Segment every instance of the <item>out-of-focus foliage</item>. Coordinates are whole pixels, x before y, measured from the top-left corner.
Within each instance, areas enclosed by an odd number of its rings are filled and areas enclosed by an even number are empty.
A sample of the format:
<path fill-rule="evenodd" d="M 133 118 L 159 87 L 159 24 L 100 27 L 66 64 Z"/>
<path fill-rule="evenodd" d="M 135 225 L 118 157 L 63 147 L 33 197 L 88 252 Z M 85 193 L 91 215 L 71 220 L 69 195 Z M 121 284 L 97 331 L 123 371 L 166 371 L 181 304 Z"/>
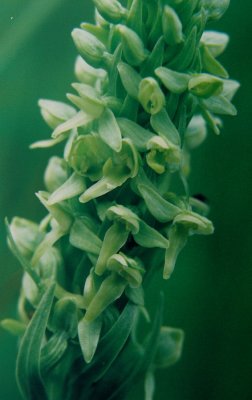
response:
<path fill-rule="evenodd" d="M 230 32 L 231 45 L 222 59 L 229 68 L 231 76 L 242 82 L 242 87 L 236 99 L 239 117 L 231 121 L 225 120 L 225 129 L 219 138 L 209 136 L 206 143 L 199 152 L 195 149 L 191 182 L 192 194 L 200 190 L 210 199 L 212 215 L 216 229 L 215 235 L 206 241 L 198 238 L 185 251 L 171 280 L 167 283 L 157 282 L 164 287 L 166 295 L 166 312 L 165 319 L 170 325 L 181 326 L 186 332 L 184 353 L 180 363 L 172 369 L 161 371 L 156 398 L 161 400 L 169 397 L 175 400 L 206 399 L 248 399 L 252 396 L 250 383 L 252 312 L 252 276 L 249 243 L 251 239 L 251 222 L 250 201 L 252 180 L 250 162 L 252 143 L 250 132 L 251 84 L 250 72 L 252 65 L 248 49 L 252 35 L 249 15 L 251 10 L 250 2 L 245 0 L 239 4 L 233 0 L 229 11 L 222 22 L 213 24 L 213 28 Z M 32 152 L 28 151 L 28 144 L 48 135 L 39 114 L 37 104 L 38 98 L 49 98 L 63 100 L 72 78 L 72 67 L 76 52 L 70 38 L 70 32 L 81 20 L 91 18 L 90 11 L 92 6 L 90 1 L 78 0 L 74 2 L 65 1 L 41 22 L 37 29 L 34 20 L 24 22 L 34 27 L 15 51 L 15 36 L 10 44 L 9 54 L 13 56 L 0 78 L 0 136 L 0 196 L 1 228 L 0 233 L 1 267 L 0 297 L 1 315 L 7 315 L 14 306 L 19 285 L 18 265 L 6 250 L 3 217 L 15 214 L 38 220 L 44 211 L 32 194 L 42 187 L 41 178 L 49 154 L 39 150 Z M 1 330 L 0 336 L 1 374 L 5 378 L 0 390 L 0 398 L 20 399 L 14 385 L 15 338 L 10 340 Z M 6 34 L 10 36 L 16 20 L 20 20 L 31 1 L 1 0 L 1 35 L 0 50 Z M 150 305 L 156 301 L 154 288 L 147 297 Z M 41 7 L 42 0 L 32 1 Z"/>

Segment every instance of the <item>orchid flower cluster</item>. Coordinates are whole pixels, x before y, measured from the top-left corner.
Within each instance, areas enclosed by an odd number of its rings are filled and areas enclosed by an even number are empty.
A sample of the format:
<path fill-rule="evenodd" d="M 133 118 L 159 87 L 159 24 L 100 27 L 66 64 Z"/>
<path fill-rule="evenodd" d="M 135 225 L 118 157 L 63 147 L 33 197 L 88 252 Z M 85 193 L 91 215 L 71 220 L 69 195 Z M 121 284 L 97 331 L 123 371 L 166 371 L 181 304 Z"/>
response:
<path fill-rule="evenodd" d="M 39 101 L 42 117 L 52 130 L 52 138 L 34 143 L 31 148 L 46 148 L 63 144 L 63 154 L 50 159 L 44 175 L 45 189 L 36 195 L 46 210 L 46 216 L 39 224 L 16 217 L 7 226 L 9 246 L 25 270 L 18 306 L 20 320 L 6 320 L 1 323 L 6 329 L 21 336 L 17 364 L 17 381 L 23 398 L 28 400 L 121 399 L 126 397 L 133 382 L 144 376 L 145 400 L 153 399 L 155 385 L 154 374 L 156 369 L 170 366 L 180 358 L 184 335 L 181 329 L 162 326 L 162 295 L 159 301 L 155 318 L 151 318 L 145 306 L 144 294 L 153 272 L 162 270 L 164 279 L 169 279 L 174 269 L 177 258 L 190 236 L 195 234 L 208 235 L 213 233 L 213 224 L 207 217 L 208 207 L 201 197 L 190 196 L 187 180 L 190 170 L 190 152 L 205 140 L 208 129 L 219 135 L 221 124 L 220 115 L 236 115 L 236 110 L 231 101 L 239 86 L 236 81 L 228 79 L 228 73 L 218 60 L 218 56 L 225 50 L 229 39 L 225 33 L 205 29 L 207 22 L 220 19 L 228 7 L 229 0 L 130 0 L 122 2 L 115 0 L 93 0 L 95 7 L 95 24 L 83 23 L 71 33 L 79 54 L 75 64 L 76 81 L 72 85 L 73 93 L 67 94 L 68 103 L 46 100 Z M 142 332 L 141 318 L 147 321 L 147 333 Z"/>

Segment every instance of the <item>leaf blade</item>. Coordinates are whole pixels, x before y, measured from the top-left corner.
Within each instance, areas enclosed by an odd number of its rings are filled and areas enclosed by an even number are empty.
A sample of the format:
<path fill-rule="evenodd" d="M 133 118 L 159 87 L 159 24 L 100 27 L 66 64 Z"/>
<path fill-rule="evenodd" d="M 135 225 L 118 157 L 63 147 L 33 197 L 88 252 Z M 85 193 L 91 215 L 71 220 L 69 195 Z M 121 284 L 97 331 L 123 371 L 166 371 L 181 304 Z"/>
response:
<path fill-rule="evenodd" d="M 47 394 L 41 377 L 40 368 L 40 356 L 43 338 L 49 316 L 54 295 L 55 284 L 52 284 L 44 294 L 38 307 L 23 337 L 21 342 L 17 359 L 16 378 L 20 391 L 25 399 L 30 400 L 47 400 Z"/>

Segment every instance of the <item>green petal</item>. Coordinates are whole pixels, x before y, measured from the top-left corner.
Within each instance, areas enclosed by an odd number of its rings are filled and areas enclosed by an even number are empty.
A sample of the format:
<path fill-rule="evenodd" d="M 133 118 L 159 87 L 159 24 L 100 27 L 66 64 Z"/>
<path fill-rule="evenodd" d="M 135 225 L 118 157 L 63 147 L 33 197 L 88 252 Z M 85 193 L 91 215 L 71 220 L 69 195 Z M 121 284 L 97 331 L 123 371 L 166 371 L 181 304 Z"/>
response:
<path fill-rule="evenodd" d="M 138 233 L 139 229 L 139 220 L 138 216 L 129 209 L 121 205 L 117 205 L 111 207 L 107 210 L 106 215 L 108 219 L 114 221 L 118 221 L 125 224 L 126 227 L 128 231 L 130 231 L 134 234 Z"/>
<path fill-rule="evenodd" d="M 161 81 L 166 88 L 172 92 L 178 94 L 180 94 L 184 92 L 188 89 L 188 83 L 190 79 L 190 77 L 188 74 L 180 73 L 164 67 L 160 67 L 155 70 L 155 73 Z"/>
<path fill-rule="evenodd" d="M 98 125 L 98 132 L 102 140 L 110 147 L 118 153 L 121 149 L 122 145 L 122 141 L 121 132 L 114 115 L 111 110 L 107 109 L 106 109 L 99 119 Z"/>
<path fill-rule="evenodd" d="M 237 111 L 234 105 L 225 97 L 221 95 L 217 96 L 213 96 L 210 98 L 206 100 L 202 101 L 203 105 L 211 112 L 216 113 L 214 114 L 228 115 L 235 116 L 237 115 Z"/>
<path fill-rule="evenodd" d="M 196 49 L 197 41 L 197 28 L 198 27 L 194 26 L 189 34 L 186 39 L 181 50 L 178 53 L 168 64 L 167 67 L 173 70 L 182 71 L 189 69 L 194 58 Z"/>
<path fill-rule="evenodd" d="M 102 175 L 102 169 L 105 162 L 112 154 L 112 149 L 101 139 L 99 135 L 95 134 L 80 135 L 73 143 L 68 157 L 70 166 L 79 174 L 88 177 L 93 180 L 99 179 Z"/>
<path fill-rule="evenodd" d="M 125 225 L 119 222 L 114 222 L 112 226 L 108 229 L 104 237 L 101 250 L 95 267 L 95 271 L 97 275 L 103 275 L 106 269 L 108 260 L 111 256 L 119 251 L 123 247 L 127 240 L 129 235 L 129 231 L 125 229 Z"/>
<path fill-rule="evenodd" d="M 120 298 L 124 291 L 127 284 L 126 280 L 113 273 L 107 277 L 102 283 L 97 293 L 89 305 L 84 318 L 85 322 L 91 322 L 95 320 L 107 307 L 119 298 Z"/>
<path fill-rule="evenodd" d="M 6 331 L 14 335 L 23 335 L 26 329 L 26 324 L 20 321 L 19 321 L 12 319 L 5 319 L 0 322 L 0 327 L 4 329 Z"/>
<path fill-rule="evenodd" d="M 229 77 L 228 73 L 225 68 L 221 65 L 221 63 L 214 58 L 209 49 L 205 46 L 201 46 L 200 51 L 202 62 L 203 69 L 210 73 L 219 76 L 223 78 L 227 78 Z"/>
<path fill-rule="evenodd" d="M 117 67 L 119 72 L 122 83 L 125 89 L 129 95 L 133 98 L 137 100 L 138 98 L 138 92 L 140 83 L 142 78 L 141 77 L 132 67 L 125 63 L 121 62 L 120 62 Z"/>
<path fill-rule="evenodd" d="M 140 220 L 139 223 L 139 233 L 133 234 L 135 242 L 138 244 L 143 247 L 150 248 L 158 247 L 159 248 L 165 248 L 165 249 L 169 247 L 169 241 L 161 234 L 156 230 L 145 223 L 144 221 Z"/>
<path fill-rule="evenodd" d="M 165 109 L 163 109 L 157 114 L 152 116 L 150 121 L 152 127 L 159 135 L 165 139 L 166 139 L 175 145 L 180 146 L 181 140 L 180 141 L 180 136 L 178 131 L 174 125 Z"/>
<path fill-rule="evenodd" d="M 207 135 L 207 130 L 205 121 L 202 116 L 198 115 L 195 115 L 190 122 L 187 128 L 184 139 L 186 145 L 189 149 L 193 149 L 199 146 L 205 139 Z"/>
<path fill-rule="evenodd" d="M 102 324 L 102 320 L 101 316 L 93 320 L 94 321 L 88 322 L 86 321 L 85 317 L 80 320 L 78 326 L 78 335 L 81 349 L 84 359 L 86 363 L 90 363 L 92 360 L 95 354 L 98 344 L 101 332 Z"/>
<path fill-rule="evenodd" d="M 86 183 L 83 177 L 74 172 L 68 179 L 68 180 L 64 182 L 64 184 L 51 194 L 48 200 L 48 204 L 51 205 L 58 203 L 65 200 L 70 199 L 82 193 L 86 188 Z"/>
<path fill-rule="evenodd" d="M 70 235 L 69 239 L 72 246 L 73 246 L 89 253 L 90 251 L 90 253 L 98 255 L 102 246 L 102 242 L 100 238 L 89 228 L 87 218 L 85 217 L 81 217 L 77 219 L 76 219 L 70 231 Z"/>
<path fill-rule="evenodd" d="M 72 32 L 72 36 L 75 44 L 77 48 L 81 55 L 87 63 L 94 67 L 99 67 L 103 65 L 104 61 L 104 53 L 106 52 L 106 48 L 101 41 L 100 41 L 92 34 L 82 29 L 75 28 Z"/>
<path fill-rule="evenodd" d="M 94 117 L 83 112 L 84 111 L 79 111 L 75 116 L 69 119 L 65 122 L 57 126 L 57 128 L 53 131 L 52 136 L 52 138 L 56 139 L 57 138 L 61 135 L 72 130 L 72 129 L 84 126 L 88 124 L 95 119 L 94 118 Z"/>
<path fill-rule="evenodd" d="M 58 222 L 58 224 L 62 230 L 62 232 L 67 232 L 72 224 L 73 220 L 72 216 L 59 205 L 57 204 L 50 205 L 48 201 L 49 197 L 49 193 L 44 191 L 39 191 L 36 195 L 41 202 L 45 207 L 51 214 L 54 219 Z"/>
<path fill-rule="evenodd" d="M 205 31 L 202 36 L 200 42 L 208 48 L 213 57 L 217 57 L 224 52 L 227 46 L 229 41 L 229 37 L 226 33 L 214 31 Z"/>
<path fill-rule="evenodd" d="M 75 74 L 78 80 L 82 83 L 93 86 L 94 87 L 98 90 L 99 90 L 106 84 L 107 78 L 107 73 L 104 69 L 98 68 L 94 68 L 87 64 L 85 60 L 80 56 L 78 56 L 75 63 Z"/>
<path fill-rule="evenodd" d="M 137 149 L 138 150 L 142 152 L 146 151 L 147 143 L 154 135 L 153 133 L 146 129 L 145 129 L 140 125 L 134 122 L 129 119 L 123 118 L 118 118 L 117 121 L 122 133 L 123 137 L 128 138 L 130 139 Z"/>
<path fill-rule="evenodd" d="M 174 217 L 180 212 L 180 208 L 179 208 L 175 206 L 171 203 L 167 201 L 162 197 L 153 189 L 152 188 L 142 184 L 138 184 L 138 188 L 142 196 L 143 197 L 147 207 L 152 215 L 159 221 L 164 223 L 173 220 Z"/>
<path fill-rule="evenodd" d="M 121 5 L 118 0 L 93 0 L 96 7 L 104 19 L 112 23 L 118 23 L 120 22 L 127 17 L 128 10 Z"/>
<path fill-rule="evenodd" d="M 149 77 L 150 78 L 146 78 L 142 79 L 139 86 L 138 99 L 147 113 L 149 113 L 152 115 L 159 113 L 162 110 L 165 105 L 165 98 L 163 93 L 157 81 L 153 78 Z"/>
<path fill-rule="evenodd" d="M 203 2 L 205 9 L 206 9 L 208 18 L 212 20 L 217 20 L 221 18 L 228 8 L 230 3 L 230 0 L 204 0 Z"/>
<path fill-rule="evenodd" d="M 164 8 L 163 12 L 162 21 L 162 26 L 165 40 L 167 44 L 172 46 L 181 43 L 183 40 L 182 24 L 179 18 L 174 9 L 166 5 Z"/>
<path fill-rule="evenodd" d="M 196 96 L 202 98 L 208 98 L 212 96 L 220 94 L 223 88 L 223 81 L 220 79 L 214 76 L 207 74 L 198 74 L 200 75 L 193 76 L 190 80 L 188 84 L 188 88 L 191 93 Z"/>
<path fill-rule="evenodd" d="M 38 103 L 41 111 L 42 116 L 47 124 L 53 129 L 54 129 L 59 125 L 71 118 L 76 114 L 76 110 L 72 107 L 62 102 L 54 101 L 50 100 L 40 99 Z"/>
<path fill-rule="evenodd" d="M 184 247 L 187 241 L 188 235 L 188 230 L 182 226 L 179 226 L 175 225 L 173 226 L 172 226 L 169 232 L 169 239 L 170 245 L 168 249 L 166 250 L 165 255 L 165 261 L 163 273 L 163 278 L 165 279 L 169 279 L 174 270 L 178 255 L 179 255 L 181 251 Z"/>
<path fill-rule="evenodd" d="M 123 52 L 127 62 L 131 65 L 133 66 L 137 66 L 141 64 L 145 60 L 147 56 L 147 52 L 144 47 L 144 45 L 140 37 L 131 29 L 123 25 L 117 25 L 117 29 L 119 32 L 121 36 L 122 40 Z"/>

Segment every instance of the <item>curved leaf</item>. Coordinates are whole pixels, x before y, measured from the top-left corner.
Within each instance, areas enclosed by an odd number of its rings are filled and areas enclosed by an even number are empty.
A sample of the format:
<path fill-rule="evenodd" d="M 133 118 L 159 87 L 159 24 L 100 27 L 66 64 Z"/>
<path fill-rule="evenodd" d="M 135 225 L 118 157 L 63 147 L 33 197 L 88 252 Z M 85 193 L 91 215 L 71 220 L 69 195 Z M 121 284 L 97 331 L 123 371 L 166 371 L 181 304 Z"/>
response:
<path fill-rule="evenodd" d="M 47 394 L 41 377 L 40 364 L 41 348 L 51 308 L 54 295 L 55 285 L 53 283 L 44 294 L 38 307 L 22 339 L 17 358 L 17 363 L 16 376 L 18 385 L 24 399 L 29 400 L 47 400 Z"/>

